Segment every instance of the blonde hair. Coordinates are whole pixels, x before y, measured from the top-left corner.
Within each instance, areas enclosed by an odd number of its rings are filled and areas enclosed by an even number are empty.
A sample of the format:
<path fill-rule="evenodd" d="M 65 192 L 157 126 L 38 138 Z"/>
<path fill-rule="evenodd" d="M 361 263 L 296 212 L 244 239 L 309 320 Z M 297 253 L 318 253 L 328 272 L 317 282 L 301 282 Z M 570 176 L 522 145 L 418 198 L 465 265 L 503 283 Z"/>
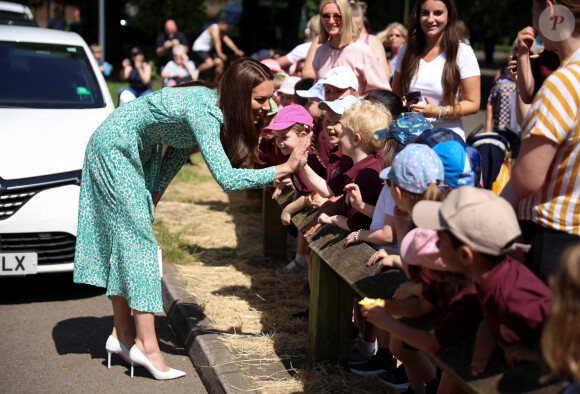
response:
<path fill-rule="evenodd" d="M 92 52 L 102 52 L 102 48 L 99 44 L 95 43 L 93 44 L 92 44 L 88 47 L 90 48 Z"/>
<path fill-rule="evenodd" d="M 310 18 L 308 23 L 307 26 L 310 31 L 309 37 L 311 42 L 315 37 L 316 37 L 320 35 L 321 29 L 320 31 L 321 26 L 320 19 L 321 19 L 319 14 L 316 14 Z"/>
<path fill-rule="evenodd" d="M 402 195 L 406 197 L 410 202 L 413 208 L 417 202 L 425 200 L 426 201 L 443 201 L 445 196 L 443 192 L 439 189 L 437 181 L 432 181 L 429 185 L 425 191 L 421 194 L 416 194 L 405 190 L 400 188 Z"/>
<path fill-rule="evenodd" d="M 553 294 L 551 316 L 546 320 L 541 339 L 541 347 L 544 359 L 551 371 L 549 377 L 560 375 L 572 381 L 580 381 L 580 244 L 569 248 L 563 253 L 560 267 L 555 276 L 551 278 L 551 286 Z"/>
<path fill-rule="evenodd" d="M 273 76 L 273 87 L 274 91 L 276 91 L 280 88 L 283 81 L 286 77 L 285 75 L 278 73 Z"/>
<path fill-rule="evenodd" d="M 322 0 L 319 9 L 319 15 L 321 16 L 324 6 L 331 3 L 336 4 L 339 9 L 342 16 L 342 27 L 340 31 L 340 37 L 339 48 L 343 48 L 357 40 L 360 34 L 359 30 L 354 23 L 352 19 L 352 14 L 350 5 L 347 0 Z M 323 44 L 327 43 L 330 37 L 324 28 L 322 17 L 320 18 L 319 27 L 320 29 L 319 44 Z"/>
<path fill-rule="evenodd" d="M 407 38 L 407 30 L 405 26 L 398 22 L 394 22 L 390 24 L 384 29 L 384 30 L 378 33 L 377 34 L 377 38 L 382 42 L 384 46 L 388 47 L 388 35 L 395 29 L 399 30 L 399 31 L 405 40 L 406 42 Z"/>
<path fill-rule="evenodd" d="M 289 133 L 291 131 L 295 133 L 300 137 L 300 133 L 302 132 L 309 133 L 310 131 L 310 127 L 301 123 L 296 123 L 288 129 Z"/>
<path fill-rule="evenodd" d="M 374 138 L 374 132 L 389 126 L 392 121 L 392 117 L 389 111 L 381 104 L 363 100 L 360 105 L 354 105 L 345 111 L 342 118 L 341 123 L 343 127 L 343 132 L 348 132 L 352 137 L 356 133 L 360 135 L 366 146 L 374 152 L 380 150 L 385 144 L 385 140 L 381 140 Z"/>
<path fill-rule="evenodd" d="M 397 149 L 405 147 L 405 145 L 393 138 L 387 138 L 384 147 L 382 151 L 383 163 L 383 169 L 391 166 L 394 159 L 397 153 Z"/>

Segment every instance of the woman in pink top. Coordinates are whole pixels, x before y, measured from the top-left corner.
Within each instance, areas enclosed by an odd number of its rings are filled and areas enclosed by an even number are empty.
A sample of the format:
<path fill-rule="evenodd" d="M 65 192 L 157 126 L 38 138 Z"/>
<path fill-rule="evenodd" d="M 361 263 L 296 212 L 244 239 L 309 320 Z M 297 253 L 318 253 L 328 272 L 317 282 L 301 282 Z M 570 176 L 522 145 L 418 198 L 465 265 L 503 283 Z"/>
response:
<path fill-rule="evenodd" d="M 347 0 L 322 0 L 320 6 L 321 25 L 322 25 L 319 41 L 321 45 L 317 48 L 311 47 L 304 66 L 302 77 L 307 78 L 321 79 L 327 71 L 338 66 L 344 66 L 353 70 L 359 82 L 358 94 L 362 96 L 374 90 L 383 89 L 391 90 L 388 78 L 380 64 L 379 58 L 371 48 L 363 42 L 358 40 L 360 33 L 353 21 L 351 8 Z"/>

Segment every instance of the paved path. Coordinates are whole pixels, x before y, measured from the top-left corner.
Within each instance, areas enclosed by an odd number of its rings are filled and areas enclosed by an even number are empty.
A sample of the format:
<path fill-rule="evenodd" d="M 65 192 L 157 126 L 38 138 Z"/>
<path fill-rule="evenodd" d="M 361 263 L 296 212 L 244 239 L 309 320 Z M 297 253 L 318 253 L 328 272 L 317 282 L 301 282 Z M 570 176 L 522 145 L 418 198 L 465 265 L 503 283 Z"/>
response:
<path fill-rule="evenodd" d="M 90 286 L 72 284 L 72 274 L 52 274 L 15 278 L 0 278 L 0 393 L 129 393 L 206 393 L 205 389 L 181 344 L 173 335 L 164 314 L 156 316 L 156 330 L 168 365 L 188 372 L 184 378 L 171 381 L 156 381 L 142 368 L 136 368 L 135 378 L 131 379 L 129 367 L 120 357 L 112 355 L 112 368 L 107 370 L 104 345 L 112 326 L 112 312 L 110 303 L 103 290 Z"/>

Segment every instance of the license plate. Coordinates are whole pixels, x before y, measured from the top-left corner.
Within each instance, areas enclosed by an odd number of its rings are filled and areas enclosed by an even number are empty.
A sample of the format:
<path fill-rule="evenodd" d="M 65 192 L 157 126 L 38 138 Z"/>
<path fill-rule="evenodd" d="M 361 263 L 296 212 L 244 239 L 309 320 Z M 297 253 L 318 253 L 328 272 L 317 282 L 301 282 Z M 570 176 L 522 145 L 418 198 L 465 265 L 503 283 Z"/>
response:
<path fill-rule="evenodd" d="M 38 258 L 37 253 L 0 253 L 0 276 L 10 276 L 23 275 L 36 274 L 37 272 Z"/>

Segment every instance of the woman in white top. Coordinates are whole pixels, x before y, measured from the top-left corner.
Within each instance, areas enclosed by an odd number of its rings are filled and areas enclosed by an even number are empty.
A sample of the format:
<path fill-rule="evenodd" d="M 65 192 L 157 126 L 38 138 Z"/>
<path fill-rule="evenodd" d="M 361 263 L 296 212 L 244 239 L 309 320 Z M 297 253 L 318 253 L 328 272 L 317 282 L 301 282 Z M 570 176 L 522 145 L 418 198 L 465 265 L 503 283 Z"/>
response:
<path fill-rule="evenodd" d="M 434 127 L 450 128 L 465 139 L 465 133 L 460 118 L 475 113 L 479 110 L 481 97 L 480 88 L 480 72 L 477 60 L 470 46 L 460 43 L 455 27 L 457 16 L 454 0 L 417 0 L 410 16 L 408 42 L 401 50 L 402 61 L 396 66 L 393 82 L 393 91 L 401 96 L 414 91 L 421 91 L 420 103 L 410 105 L 413 111 L 421 113 L 431 121 Z"/>
<path fill-rule="evenodd" d="M 182 45 L 177 45 L 173 47 L 173 60 L 169 61 L 162 70 L 161 75 L 164 79 L 164 86 L 173 86 L 180 83 L 197 80 L 198 72 L 193 61 L 190 60 L 186 53 L 186 47 Z"/>

